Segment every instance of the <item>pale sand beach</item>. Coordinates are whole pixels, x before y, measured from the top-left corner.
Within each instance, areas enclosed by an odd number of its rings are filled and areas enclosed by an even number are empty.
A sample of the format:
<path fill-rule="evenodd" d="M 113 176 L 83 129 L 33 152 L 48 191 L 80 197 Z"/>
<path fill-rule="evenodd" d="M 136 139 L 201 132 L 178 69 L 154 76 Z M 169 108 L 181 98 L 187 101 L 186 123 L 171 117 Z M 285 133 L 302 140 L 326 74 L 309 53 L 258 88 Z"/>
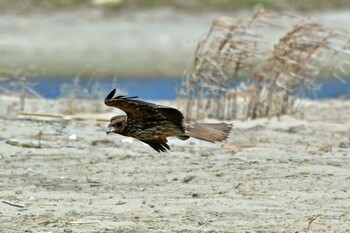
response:
<path fill-rule="evenodd" d="M 104 106 L 102 101 L 81 101 L 79 114 L 62 116 L 67 102 L 56 100 L 26 100 L 24 111 L 28 113 L 42 113 L 54 115 L 49 117 L 18 115 L 18 98 L 0 96 L 0 167 L 0 220 L 1 232 L 310 232 L 350 232 L 350 101 L 343 100 L 302 101 L 302 115 L 244 121 L 234 121 L 234 129 L 226 143 L 213 144 L 192 139 L 185 141 L 170 139 L 171 152 L 159 154 L 146 144 L 122 136 L 105 134 L 106 122 L 118 111 Z M 91 106 L 98 106 L 98 113 L 91 112 Z M 176 106 L 176 102 L 166 102 L 172 106 Z"/>

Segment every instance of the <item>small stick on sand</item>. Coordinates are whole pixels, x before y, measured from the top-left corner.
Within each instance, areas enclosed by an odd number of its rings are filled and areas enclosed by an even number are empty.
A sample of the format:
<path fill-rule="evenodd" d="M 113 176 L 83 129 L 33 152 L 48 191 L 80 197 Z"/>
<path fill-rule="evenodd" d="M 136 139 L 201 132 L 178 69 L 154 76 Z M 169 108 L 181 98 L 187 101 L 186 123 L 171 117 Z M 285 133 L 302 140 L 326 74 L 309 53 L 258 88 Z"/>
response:
<path fill-rule="evenodd" d="M 17 204 L 6 201 L 2 201 L 2 203 L 7 204 L 11 206 L 12 206 L 20 208 L 24 208 L 27 206 L 23 205 Z"/>
<path fill-rule="evenodd" d="M 63 115 L 53 114 L 37 113 L 30 113 L 26 112 L 22 112 L 17 115 L 24 116 L 40 117 L 43 117 L 56 118 L 63 119 L 64 117 Z"/>
<path fill-rule="evenodd" d="M 97 221 L 84 222 L 76 221 L 69 221 L 71 222 L 66 222 L 66 224 L 76 224 L 80 225 L 83 224 L 95 224 L 99 222 Z"/>

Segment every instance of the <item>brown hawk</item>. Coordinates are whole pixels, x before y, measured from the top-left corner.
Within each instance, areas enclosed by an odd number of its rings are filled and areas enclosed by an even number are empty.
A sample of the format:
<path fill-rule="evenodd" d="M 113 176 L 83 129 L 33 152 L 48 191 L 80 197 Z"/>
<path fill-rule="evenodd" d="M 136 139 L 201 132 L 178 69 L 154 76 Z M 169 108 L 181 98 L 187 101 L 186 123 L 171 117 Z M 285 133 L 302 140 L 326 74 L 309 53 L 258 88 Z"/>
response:
<path fill-rule="evenodd" d="M 116 133 L 121 135 L 135 138 L 149 145 L 158 152 L 164 152 L 171 149 L 167 143 L 167 137 L 174 136 L 182 140 L 186 140 L 190 137 L 192 137 L 210 142 L 220 142 L 226 140 L 232 128 L 232 124 L 220 123 L 201 123 L 195 124 L 185 123 L 183 114 L 178 109 L 154 104 L 136 99 L 136 96 L 132 97 L 118 96 L 114 97 L 116 90 L 114 89 L 109 93 L 105 99 L 105 105 L 115 107 L 120 109 L 126 113 L 126 115 L 119 115 L 112 117 L 106 131 L 107 135 L 111 133 Z"/>

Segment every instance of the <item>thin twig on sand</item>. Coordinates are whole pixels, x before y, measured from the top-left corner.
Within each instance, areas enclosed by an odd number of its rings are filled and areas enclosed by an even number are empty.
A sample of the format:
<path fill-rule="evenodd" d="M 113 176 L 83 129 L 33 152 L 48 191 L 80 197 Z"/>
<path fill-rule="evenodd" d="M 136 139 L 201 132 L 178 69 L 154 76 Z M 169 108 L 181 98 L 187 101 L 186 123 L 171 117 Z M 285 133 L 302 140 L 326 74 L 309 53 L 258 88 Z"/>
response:
<path fill-rule="evenodd" d="M 12 203 L 8 201 L 2 201 L 2 203 L 15 207 L 20 208 L 25 208 L 28 206 L 24 205 L 23 205 Z"/>

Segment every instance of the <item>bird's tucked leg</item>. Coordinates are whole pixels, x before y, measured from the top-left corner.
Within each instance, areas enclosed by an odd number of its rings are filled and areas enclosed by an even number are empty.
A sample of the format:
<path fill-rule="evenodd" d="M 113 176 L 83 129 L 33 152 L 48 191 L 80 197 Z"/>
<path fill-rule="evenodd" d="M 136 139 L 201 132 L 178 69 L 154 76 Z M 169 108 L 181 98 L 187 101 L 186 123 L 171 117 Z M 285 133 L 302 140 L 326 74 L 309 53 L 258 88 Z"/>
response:
<path fill-rule="evenodd" d="M 177 138 L 181 140 L 185 140 L 184 141 L 190 138 L 190 136 L 178 136 Z"/>

